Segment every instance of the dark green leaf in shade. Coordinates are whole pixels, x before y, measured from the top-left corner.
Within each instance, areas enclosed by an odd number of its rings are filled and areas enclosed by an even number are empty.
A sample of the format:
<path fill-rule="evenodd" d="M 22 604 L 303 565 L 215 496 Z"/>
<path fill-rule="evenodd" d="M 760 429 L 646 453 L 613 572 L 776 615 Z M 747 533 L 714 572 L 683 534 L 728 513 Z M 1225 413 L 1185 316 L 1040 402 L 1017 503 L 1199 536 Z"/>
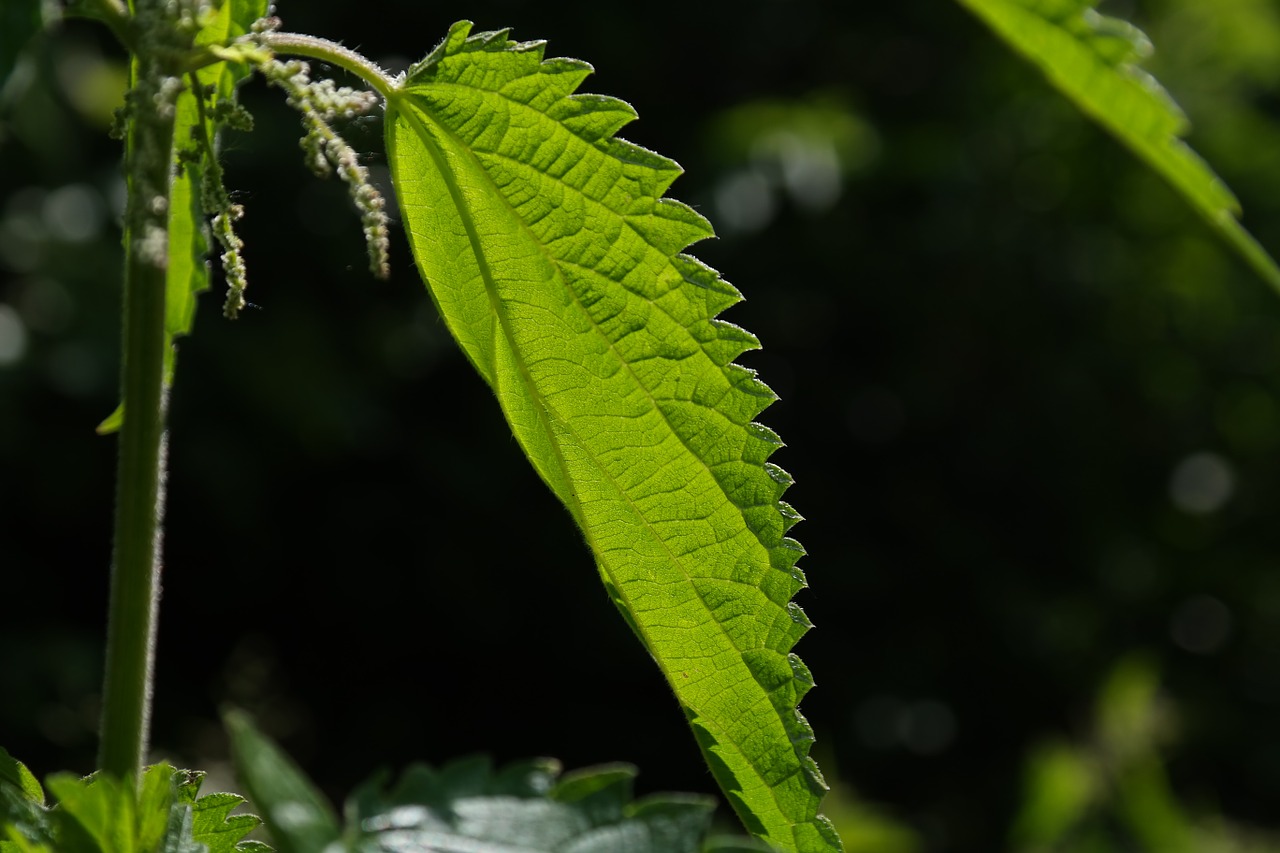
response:
<path fill-rule="evenodd" d="M 38 804 L 44 804 L 44 792 L 38 781 L 25 765 L 15 759 L 4 749 L 0 746 L 0 787 L 7 785 L 13 787 L 27 799 Z"/>
<path fill-rule="evenodd" d="M 54 830 L 50 822 L 49 814 L 42 804 L 28 797 L 16 786 L 0 783 L 0 853 L 26 853 L 44 849 L 54 842 Z"/>
<path fill-rule="evenodd" d="M 817 811 L 826 786 L 809 754 L 813 733 L 796 706 L 813 681 L 791 649 L 811 625 L 791 597 L 806 584 L 795 564 L 804 550 L 785 533 L 798 517 L 780 499 L 791 479 L 767 460 L 782 441 L 754 420 L 776 396 L 734 358 L 759 345 L 754 336 L 715 317 L 742 297 L 716 272 L 683 252 L 691 243 L 713 236 L 709 224 L 691 208 L 662 196 L 681 170 L 675 162 L 613 136 L 636 112 L 614 98 L 573 93 L 592 69 L 576 59 L 544 59 L 542 42 L 513 43 L 504 32 L 474 34 L 461 22 L 388 98 L 386 128 L 390 166 L 417 266 L 454 337 L 496 395 L 516 437 L 536 469 L 579 523 L 610 595 L 658 663 L 686 713 L 717 781 L 750 830 L 785 850 L 841 850 L 835 831 Z"/>
<path fill-rule="evenodd" d="M 522 762 L 495 772 L 485 759 L 468 759 L 437 769 L 418 764 L 409 769 L 394 788 L 384 792 L 377 782 L 362 787 L 347 804 L 348 819 L 355 831 L 354 848 L 364 853 L 431 850 L 437 853 L 461 853 L 481 850 L 505 853 L 548 853 L 571 850 L 575 853 L 683 853 L 769 850 L 746 839 L 717 839 L 712 845 L 704 842 L 714 803 L 704 796 L 658 795 L 633 802 L 630 795 L 636 770 L 625 764 L 580 770 L 560 777 L 557 764 L 545 760 Z"/>
<path fill-rule="evenodd" d="M 0 93 L 4 89 L 22 51 L 43 25 L 40 0 L 4 0 L 0 5 Z"/>
<path fill-rule="evenodd" d="M 1240 208 L 1236 198 L 1209 167 L 1180 137 L 1187 133 L 1188 123 L 1180 108 L 1154 78 L 1137 64 L 1151 53 L 1151 45 L 1144 34 L 1125 21 L 1101 15 L 1094 8 L 1098 0 L 959 0 L 1006 42 L 1044 72 L 1052 84 L 1167 181 L 1267 282 L 1280 291 L 1280 270 L 1270 256 L 1238 222 Z"/>
<path fill-rule="evenodd" d="M 230 736 L 232 751 L 238 773 L 251 800 L 260 811 L 277 849 L 285 853 L 318 853 L 339 839 L 340 832 L 337 820 L 330 805 L 288 757 L 269 739 L 258 731 L 243 712 L 229 712 L 224 719 Z"/>

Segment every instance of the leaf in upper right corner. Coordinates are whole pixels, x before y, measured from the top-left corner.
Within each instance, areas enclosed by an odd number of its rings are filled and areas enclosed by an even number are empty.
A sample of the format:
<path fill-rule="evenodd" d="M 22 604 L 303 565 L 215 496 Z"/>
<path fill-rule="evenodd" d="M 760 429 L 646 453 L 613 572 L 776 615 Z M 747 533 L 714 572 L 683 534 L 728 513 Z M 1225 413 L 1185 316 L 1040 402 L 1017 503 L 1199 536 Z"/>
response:
<path fill-rule="evenodd" d="M 1159 174 L 1271 285 L 1280 290 L 1280 267 L 1239 223 L 1240 206 L 1233 194 L 1200 157 L 1180 138 L 1189 129 L 1187 119 L 1168 93 L 1138 63 L 1151 53 L 1151 44 L 1142 32 L 1125 21 L 1096 12 L 1097 0 L 958 0 L 1022 55 L 1043 71 L 1052 84 Z"/>

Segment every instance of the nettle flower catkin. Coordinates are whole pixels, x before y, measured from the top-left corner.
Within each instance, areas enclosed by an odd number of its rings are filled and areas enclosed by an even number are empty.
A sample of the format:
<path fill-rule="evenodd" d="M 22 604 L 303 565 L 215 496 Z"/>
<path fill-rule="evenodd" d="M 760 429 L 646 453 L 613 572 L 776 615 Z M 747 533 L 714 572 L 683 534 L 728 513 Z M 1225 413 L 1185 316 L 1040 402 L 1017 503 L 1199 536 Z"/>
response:
<path fill-rule="evenodd" d="M 244 295 L 248 285 L 246 265 L 243 256 L 244 243 L 234 229 L 234 224 L 244 217 L 244 208 L 232 202 L 223 182 L 223 172 L 215 154 L 209 128 L 202 122 L 192 128 L 193 147 L 179 150 L 179 161 L 197 168 L 200 179 L 200 200 L 205 214 L 211 217 L 212 233 L 222 250 L 220 259 L 228 289 L 222 312 L 229 319 L 236 319 L 247 304 Z M 233 101 L 217 101 L 206 112 L 216 128 L 222 124 L 239 129 L 251 129 L 252 121 L 247 112 Z M 204 100 L 214 98 L 213 88 L 203 89 L 197 87 L 193 92 L 199 100 L 202 118 L 206 115 Z"/>
<path fill-rule="evenodd" d="M 261 65 L 261 70 L 267 80 L 285 91 L 288 104 L 300 113 L 305 133 L 300 143 L 305 153 L 308 167 L 321 178 L 336 173 L 345 183 L 360 215 L 370 261 L 370 270 L 375 276 L 386 279 L 389 275 L 389 226 L 384 197 L 370 182 L 367 169 L 360 164 L 357 153 L 329 124 L 336 119 L 351 119 L 367 113 L 377 105 L 378 97 L 374 92 L 338 86 L 330 79 L 311 81 L 309 64 L 296 60 L 285 62 L 273 59 Z"/>
<path fill-rule="evenodd" d="M 232 203 L 222 181 L 221 169 L 209 167 L 201 171 L 200 199 L 205 213 L 212 217 L 211 225 L 214 237 L 222 249 L 220 259 L 228 289 L 223 308 L 223 315 L 229 319 L 235 319 L 247 304 L 244 295 L 247 285 L 247 271 L 243 255 L 244 244 L 234 229 L 234 223 L 243 218 L 244 212 L 242 205 Z M 198 163 L 201 155 L 195 152 L 195 158 Z"/>

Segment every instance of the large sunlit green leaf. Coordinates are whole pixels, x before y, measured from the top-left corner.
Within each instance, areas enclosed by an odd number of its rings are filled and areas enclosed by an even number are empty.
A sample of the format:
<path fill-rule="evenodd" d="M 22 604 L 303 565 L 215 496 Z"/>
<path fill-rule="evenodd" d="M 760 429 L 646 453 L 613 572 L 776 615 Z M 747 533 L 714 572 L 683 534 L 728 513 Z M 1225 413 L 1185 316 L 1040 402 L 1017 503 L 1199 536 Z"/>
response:
<path fill-rule="evenodd" d="M 1178 191 L 1268 283 L 1280 290 L 1280 267 L 1239 223 L 1240 206 L 1232 193 L 1191 148 L 1180 139 L 1189 128 L 1185 116 L 1161 85 L 1137 64 L 1150 53 L 1151 44 L 1141 32 L 1123 20 L 1101 15 L 1094 8 L 1099 0 L 959 0 L 1015 49 L 1044 72 L 1051 83 L 1088 115 L 1120 140 Z"/>
<path fill-rule="evenodd" d="M 168 236 L 168 267 L 166 275 L 166 339 L 164 373 L 166 386 L 172 384 L 176 358 L 175 339 L 190 333 L 194 320 L 197 296 L 209 287 L 209 239 L 206 231 L 204 206 L 200 193 L 201 171 L 212 167 L 193 136 L 202 124 L 196 96 L 188 78 L 186 87 L 178 96 L 175 115 L 175 152 L 191 155 L 179 162 L 171 190 Z M 266 14 L 268 0 L 231 0 L 212 10 L 195 40 L 198 45 L 223 44 L 248 32 L 254 21 Z M 236 86 L 251 73 L 247 65 L 234 62 L 218 62 L 198 70 L 195 75 L 202 87 L 212 87 L 212 94 L 206 101 L 206 115 L 219 103 L 233 99 Z M 124 413 L 121 405 L 96 428 L 101 435 L 120 428 Z M 217 135 L 211 122 L 207 122 L 205 132 Z"/>
<path fill-rule="evenodd" d="M 455 25 L 438 48 L 414 67 L 389 99 L 386 127 L 390 165 L 416 262 L 446 323 L 497 398 L 525 454 L 579 523 L 608 591 L 673 686 L 720 785 L 750 830 L 785 850 L 838 851 L 839 839 L 817 809 L 826 785 L 808 754 L 813 732 L 795 708 L 813 680 L 791 648 L 811 625 L 790 598 L 806 584 L 795 564 L 803 549 L 785 533 L 799 517 L 779 499 L 791 480 L 767 459 L 782 442 L 754 419 L 776 397 L 752 372 L 732 362 L 757 339 L 715 316 L 742 298 L 718 274 L 682 251 L 713 233 L 700 214 L 662 195 L 681 171 L 675 162 L 613 137 L 636 113 L 616 98 L 572 94 L 592 69 L 576 59 L 543 60 L 542 43 L 510 43 L 505 32 L 472 35 L 466 22 Z"/>

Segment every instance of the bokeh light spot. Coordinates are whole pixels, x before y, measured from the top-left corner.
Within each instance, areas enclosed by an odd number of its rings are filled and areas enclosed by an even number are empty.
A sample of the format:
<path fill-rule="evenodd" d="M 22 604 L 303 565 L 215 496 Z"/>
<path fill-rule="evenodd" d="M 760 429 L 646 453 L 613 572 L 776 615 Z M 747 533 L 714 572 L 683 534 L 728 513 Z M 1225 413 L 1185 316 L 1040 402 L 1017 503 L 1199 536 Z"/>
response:
<path fill-rule="evenodd" d="M 956 733 L 956 722 L 954 714 L 948 706 L 935 700 L 927 700 L 911 704 L 905 709 L 899 721 L 899 735 L 906 748 L 913 753 L 924 756 L 935 755 L 944 751 L 951 745 Z"/>
<path fill-rule="evenodd" d="M 100 194 L 91 186 L 81 183 L 67 185 L 52 191 L 45 197 L 42 207 L 43 219 L 51 235 L 56 239 L 68 242 L 85 242 L 94 238 L 100 233 L 104 217 L 104 205 Z"/>
<path fill-rule="evenodd" d="M 768 178 L 757 170 L 749 169 L 731 174 L 720 183 L 715 192 L 715 202 L 721 226 L 728 232 L 753 232 L 762 229 L 773 219 L 775 206 Z"/>
<path fill-rule="evenodd" d="M 17 312 L 11 307 L 7 305 L 0 305 L 0 368 L 18 363 L 26 351 L 27 337 L 25 328 Z"/>
<path fill-rule="evenodd" d="M 1218 511 L 1231 497 L 1235 490 L 1235 474 L 1231 465 L 1219 455 L 1209 452 L 1199 452 L 1188 456 L 1178 463 L 1171 476 L 1169 486 L 1170 499 L 1180 510 L 1192 514 L 1208 514 Z"/>
<path fill-rule="evenodd" d="M 1198 595 L 1184 601 L 1175 609 L 1170 620 L 1170 635 L 1173 642 L 1182 649 L 1195 654 L 1207 655 L 1219 651 L 1229 638 L 1232 626 L 1231 612 L 1222 601 L 1207 595 Z"/>

